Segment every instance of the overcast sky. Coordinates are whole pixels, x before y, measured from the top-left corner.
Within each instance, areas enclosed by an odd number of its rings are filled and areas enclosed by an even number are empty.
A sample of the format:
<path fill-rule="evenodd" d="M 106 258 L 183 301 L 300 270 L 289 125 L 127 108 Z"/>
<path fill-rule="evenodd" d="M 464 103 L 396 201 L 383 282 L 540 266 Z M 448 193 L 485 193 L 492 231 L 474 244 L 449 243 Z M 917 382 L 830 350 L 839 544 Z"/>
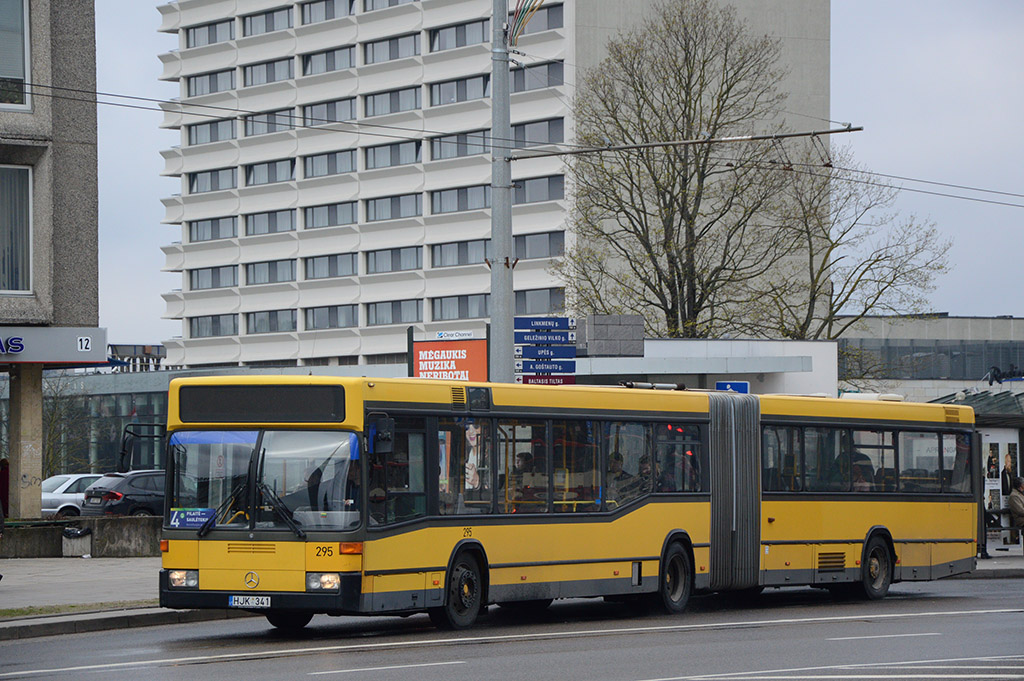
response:
<path fill-rule="evenodd" d="M 1024 195 L 1021 167 L 1024 151 L 1020 122 L 1024 106 L 1024 2 L 1013 0 L 836 0 L 832 1 L 831 118 L 865 128 L 863 132 L 840 136 L 852 146 L 857 161 L 875 172 Z M 102 105 L 99 109 L 100 221 L 100 325 L 107 328 L 110 343 L 154 344 L 181 333 L 180 323 L 161 319 L 165 306 L 160 294 L 182 287 L 180 275 L 160 272 L 164 262 L 161 246 L 181 239 L 175 227 L 160 224 L 165 214 L 160 199 L 181 191 L 179 182 L 159 175 L 164 165 L 158 151 L 179 143 L 175 133 L 159 129 L 161 113 Z M 1024 315 L 1022 278 L 1024 209 L 903 191 L 896 209 L 931 221 L 953 241 L 953 271 L 939 279 L 932 310 L 957 315 Z M 160 19 L 156 0 L 97 0 L 97 66 L 100 91 L 166 99 L 177 95 L 177 86 L 157 80 L 161 69 L 157 54 L 176 48 L 177 38 L 156 32 Z M 903 187 L 1023 205 L 1024 197 L 980 193 L 902 181 Z"/>

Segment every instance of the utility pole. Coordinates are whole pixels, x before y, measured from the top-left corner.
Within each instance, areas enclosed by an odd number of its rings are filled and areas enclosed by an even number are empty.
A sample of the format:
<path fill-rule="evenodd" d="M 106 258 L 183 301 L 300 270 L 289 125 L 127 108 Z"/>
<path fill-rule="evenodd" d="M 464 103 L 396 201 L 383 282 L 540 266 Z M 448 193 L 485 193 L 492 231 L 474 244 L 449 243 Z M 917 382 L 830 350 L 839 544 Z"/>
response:
<path fill-rule="evenodd" d="M 510 150 L 511 146 L 508 28 L 508 0 L 493 0 L 492 20 L 492 64 L 491 87 L 492 119 L 490 139 L 492 158 L 491 203 L 492 216 L 491 239 L 492 256 L 489 264 L 491 272 L 489 362 L 489 377 L 490 381 L 511 383 L 513 379 L 513 327 L 514 305 L 513 280 L 513 246 L 511 216 L 512 195 Z"/>

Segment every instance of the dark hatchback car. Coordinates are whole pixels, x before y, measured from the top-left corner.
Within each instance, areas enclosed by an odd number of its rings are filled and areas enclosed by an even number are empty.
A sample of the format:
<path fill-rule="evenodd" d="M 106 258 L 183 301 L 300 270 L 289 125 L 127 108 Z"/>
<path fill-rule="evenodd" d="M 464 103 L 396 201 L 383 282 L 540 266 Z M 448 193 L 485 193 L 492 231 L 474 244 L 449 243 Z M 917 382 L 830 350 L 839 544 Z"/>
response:
<path fill-rule="evenodd" d="M 141 470 L 122 473 L 108 473 L 91 485 L 86 491 L 82 511 L 82 516 L 125 515 L 162 515 L 164 500 L 164 483 L 165 473 L 161 470 Z"/>

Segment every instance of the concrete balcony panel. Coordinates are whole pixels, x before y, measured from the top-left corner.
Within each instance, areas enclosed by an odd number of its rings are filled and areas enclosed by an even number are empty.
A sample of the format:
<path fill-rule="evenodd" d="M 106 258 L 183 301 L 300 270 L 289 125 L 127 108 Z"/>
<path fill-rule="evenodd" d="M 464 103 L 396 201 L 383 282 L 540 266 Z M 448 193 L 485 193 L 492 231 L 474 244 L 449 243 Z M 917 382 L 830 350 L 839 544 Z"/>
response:
<path fill-rule="evenodd" d="M 422 56 L 424 77 L 425 82 L 433 82 L 463 77 L 467 74 L 480 73 L 490 73 L 491 65 L 491 57 L 490 44 L 489 42 L 434 52 L 425 51 Z M 454 23 L 463 23 L 480 17 L 464 16 L 456 19 Z M 429 29 L 424 34 L 424 50 L 429 50 Z M 488 18 L 490 12 L 488 7 Z"/>
<path fill-rule="evenodd" d="M 302 331 L 298 333 L 298 351 L 300 356 L 305 358 L 324 357 L 354 356 L 359 354 L 360 348 L 360 337 L 357 329 L 326 329 L 322 330 Z"/>
<path fill-rule="evenodd" d="M 164 224 L 176 224 L 181 222 L 184 211 L 183 201 L 180 195 L 160 199 L 165 208 L 165 214 L 164 218 L 161 222 Z"/>
<path fill-rule="evenodd" d="M 297 103 L 301 105 L 341 99 L 358 96 L 360 80 L 357 76 L 354 68 L 333 71 L 309 76 L 301 76 L 296 79 L 297 93 Z M 301 70 L 301 55 L 297 62 L 297 68 Z"/>
<path fill-rule="evenodd" d="M 159 77 L 159 80 L 170 82 L 177 82 L 182 76 L 182 62 L 180 53 L 174 52 L 158 55 L 162 65 L 162 71 Z"/>
<path fill-rule="evenodd" d="M 362 223 L 360 231 L 361 240 L 360 245 L 362 250 L 373 250 L 418 244 L 422 244 L 424 237 L 424 227 L 422 221 L 418 218 L 406 218 L 368 223 Z"/>
<path fill-rule="evenodd" d="M 297 307 L 299 295 L 297 286 L 294 281 L 286 283 L 253 285 L 239 287 L 239 294 L 236 298 L 239 312 L 249 312 L 282 309 L 292 309 Z"/>
<path fill-rule="evenodd" d="M 307 280 L 300 283 L 299 305 L 301 308 L 320 307 L 338 305 L 356 304 L 360 302 L 360 287 L 357 277 L 339 277 L 329 279 Z"/>
<path fill-rule="evenodd" d="M 361 301 L 365 303 L 423 298 L 425 287 L 422 271 L 398 273 L 402 276 L 382 275 L 368 275 L 360 278 L 361 291 L 360 295 Z"/>
<path fill-rule="evenodd" d="M 294 258 L 298 256 L 298 241 L 295 231 L 240 237 L 238 241 L 241 251 L 240 262 L 256 262 Z M 240 226 L 240 232 L 244 231 Z"/>
<path fill-rule="evenodd" d="M 298 257 L 310 257 L 324 255 L 350 253 L 358 252 L 360 248 L 360 236 L 355 230 L 339 231 L 332 228 L 319 228 L 311 230 L 305 230 L 299 233 L 298 244 Z"/>
<path fill-rule="evenodd" d="M 358 2 L 360 12 L 358 16 L 359 36 L 360 41 L 369 41 L 416 32 L 422 29 L 423 23 L 423 13 L 419 2 L 413 2 L 363 13 L 363 2 Z"/>
<path fill-rule="evenodd" d="M 425 271 L 426 284 L 424 293 L 426 297 L 432 298 L 456 295 L 468 295 L 484 293 L 488 293 L 490 289 L 490 269 L 484 264 L 469 265 L 440 268 L 433 268 Z"/>

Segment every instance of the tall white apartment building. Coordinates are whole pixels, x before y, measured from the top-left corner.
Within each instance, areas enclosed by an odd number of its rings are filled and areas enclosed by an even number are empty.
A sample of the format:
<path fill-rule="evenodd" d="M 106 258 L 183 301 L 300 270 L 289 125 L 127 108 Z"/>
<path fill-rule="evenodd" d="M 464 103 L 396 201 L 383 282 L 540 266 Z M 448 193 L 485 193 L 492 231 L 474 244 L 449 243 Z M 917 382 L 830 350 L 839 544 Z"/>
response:
<path fill-rule="evenodd" d="M 181 241 L 164 247 L 167 270 L 182 274 L 182 289 L 166 293 L 166 317 L 183 321 L 181 337 L 166 341 L 168 364 L 188 367 L 283 364 L 305 366 L 404 363 L 410 325 L 420 337 L 441 330 L 484 330 L 488 315 L 491 156 L 485 140 L 490 129 L 491 0 L 177 0 L 160 7 L 163 31 L 179 34 L 179 49 L 161 56 L 164 80 L 180 82 L 180 100 L 165 105 L 164 127 L 180 130 L 181 145 L 164 152 L 165 174 L 181 178 L 181 193 L 164 200 L 167 223 L 181 226 Z M 577 73 L 601 60 L 607 38 L 651 8 L 652 0 L 548 0 L 530 21 L 513 57 L 511 112 L 514 139 L 493 144 L 542 149 L 573 141 L 571 105 Z M 565 248 L 566 189 L 561 159 L 550 157 L 513 162 L 514 285 L 516 314 L 546 314 L 561 310 L 564 287 L 548 269 Z M 790 73 L 789 109 L 820 119 L 828 118 L 829 13 L 827 0 L 743 0 L 734 3 L 756 32 L 783 36 Z"/>

